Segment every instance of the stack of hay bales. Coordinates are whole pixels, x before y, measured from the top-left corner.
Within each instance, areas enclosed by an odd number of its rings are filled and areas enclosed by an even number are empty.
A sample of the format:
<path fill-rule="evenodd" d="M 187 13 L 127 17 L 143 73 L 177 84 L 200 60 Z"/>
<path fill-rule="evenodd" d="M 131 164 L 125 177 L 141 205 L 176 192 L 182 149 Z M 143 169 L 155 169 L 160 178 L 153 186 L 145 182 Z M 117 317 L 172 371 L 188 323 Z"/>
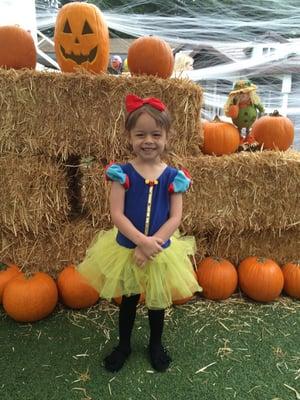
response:
<path fill-rule="evenodd" d="M 198 156 L 200 152 L 201 137 L 199 133 L 201 128 L 199 116 L 202 99 L 202 89 L 190 82 L 178 79 L 163 80 L 150 77 L 125 77 L 102 75 L 50 73 L 31 71 L 0 70 L 0 111 L 0 161 L 2 190 L 1 194 L 0 261 L 14 262 L 29 270 L 45 270 L 55 275 L 65 264 L 78 262 L 83 256 L 88 245 L 97 230 L 110 227 L 108 207 L 108 188 L 103 179 L 102 167 L 112 160 L 121 161 L 129 158 L 130 151 L 123 134 L 124 116 L 124 96 L 132 92 L 143 97 L 153 96 L 160 97 L 168 106 L 174 117 L 173 133 L 170 138 L 170 154 L 178 154 L 182 157 Z M 81 160 L 94 159 L 93 169 L 85 162 L 79 164 Z"/>
<path fill-rule="evenodd" d="M 221 157 L 203 156 L 188 160 L 187 165 L 193 177 L 193 187 L 185 200 L 185 212 L 184 229 L 188 232 L 197 235 L 204 231 L 207 238 L 207 254 L 226 258 L 237 264 L 247 256 L 254 256 L 267 257 L 273 259 L 281 264 L 292 260 L 296 261 L 300 259 L 300 193 L 299 189 L 300 175 L 300 153 L 291 150 L 286 152 L 272 151 L 267 151 L 252 153 L 244 152 Z"/>

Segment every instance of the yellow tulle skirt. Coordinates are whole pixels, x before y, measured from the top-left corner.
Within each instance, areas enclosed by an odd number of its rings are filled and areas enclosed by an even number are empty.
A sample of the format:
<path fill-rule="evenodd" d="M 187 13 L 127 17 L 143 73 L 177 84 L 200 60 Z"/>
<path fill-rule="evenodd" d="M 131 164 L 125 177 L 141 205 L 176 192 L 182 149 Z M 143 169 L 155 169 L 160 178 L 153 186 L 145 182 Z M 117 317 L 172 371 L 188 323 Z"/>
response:
<path fill-rule="evenodd" d="M 133 257 L 134 249 L 129 249 L 119 245 L 116 241 L 117 230 L 114 228 L 107 231 L 102 231 L 97 234 L 87 251 L 86 256 L 82 262 L 78 265 L 77 269 L 99 293 L 100 297 L 111 300 L 110 299 L 124 295 L 128 296 L 141 293 L 145 294 L 145 304 L 150 309 L 164 309 L 171 305 L 173 300 L 180 300 L 193 296 L 193 293 L 203 291 L 197 282 L 195 273 L 189 256 L 195 255 L 195 239 L 192 237 L 180 237 L 178 233 L 174 234 L 171 239 L 171 245 L 158 254 L 154 260 L 148 261 L 144 267 L 137 266 Z"/>

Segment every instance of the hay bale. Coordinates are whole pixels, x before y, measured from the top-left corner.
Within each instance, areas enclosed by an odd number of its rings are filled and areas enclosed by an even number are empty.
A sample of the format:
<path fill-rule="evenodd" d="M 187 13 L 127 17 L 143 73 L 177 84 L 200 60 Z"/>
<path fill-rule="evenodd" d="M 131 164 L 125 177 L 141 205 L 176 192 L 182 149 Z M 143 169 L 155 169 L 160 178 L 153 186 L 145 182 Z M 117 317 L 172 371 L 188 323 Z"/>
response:
<path fill-rule="evenodd" d="M 84 258 L 86 251 L 95 235 L 99 230 L 91 225 L 91 221 L 87 219 L 79 219 L 70 223 L 64 223 L 59 226 L 57 225 L 55 230 L 51 231 L 45 232 L 36 237 L 30 233 L 20 233 L 16 236 L 11 232 L 2 227 L 0 230 L 0 262 L 15 263 L 23 268 L 23 270 L 32 272 L 43 271 L 49 273 L 54 277 L 68 264 L 77 264 Z M 196 241 L 197 245 L 197 252 L 195 257 L 197 261 L 201 260 L 205 255 L 207 251 L 206 240 L 204 237 L 198 237 Z"/>
<path fill-rule="evenodd" d="M 52 156 L 62 156 L 64 160 L 71 154 L 84 155 L 91 154 L 106 161 L 126 158 L 128 150 L 123 134 L 124 116 L 124 99 L 126 94 L 133 93 L 144 97 L 153 96 L 159 97 L 167 104 L 174 118 L 173 133 L 171 137 L 172 151 L 183 156 L 200 154 L 199 144 L 201 140 L 199 135 L 200 125 L 199 115 L 202 101 L 202 89 L 191 81 L 178 79 L 162 79 L 144 76 L 139 77 L 103 75 L 94 75 L 86 73 L 53 73 L 49 72 L 4 70 L 0 68 L 0 105 L 1 109 L 0 130 L 0 153 L 31 154 L 43 153 Z"/>
<path fill-rule="evenodd" d="M 292 228 L 300 225 L 300 193 L 298 188 L 300 180 L 300 153 L 295 151 L 280 152 L 269 151 L 252 153 L 244 152 L 222 157 L 204 156 L 182 160 L 182 164 L 189 169 L 193 179 L 193 185 L 190 191 L 184 198 L 184 229 L 189 233 L 197 233 L 205 231 L 224 230 L 228 232 L 241 232 L 246 230 L 259 231 L 269 229 L 275 230 Z"/>
<path fill-rule="evenodd" d="M 1 228 L 0 233 L 0 243 L 1 247 L 0 254 L 0 260 L 7 263 L 13 262 L 21 266 L 24 270 L 33 272 L 42 271 L 49 273 L 54 277 L 68 264 L 76 264 L 84 257 L 86 249 L 97 231 L 88 220 L 79 220 L 72 223 L 66 223 L 59 225 L 52 231 L 44 232 L 37 237 L 29 233 L 20 233 L 16 236 L 6 229 Z"/>
<path fill-rule="evenodd" d="M 208 236 L 207 243 L 207 250 L 209 255 L 214 255 L 228 259 L 236 265 L 245 258 L 249 256 L 256 256 L 270 258 L 281 264 L 288 262 L 300 260 L 300 227 L 286 230 L 264 230 L 259 232 L 245 231 L 238 233 L 228 232 L 224 230 L 211 232 Z"/>
<path fill-rule="evenodd" d="M 69 203 L 67 193 L 67 183 L 65 171 L 60 163 L 41 156 L 24 157 L 24 158 L 9 155 L 0 157 L 0 186 L 2 189 L 0 195 L 1 212 L 0 217 L 0 222 L 1 226 L 12 232 L 15 236 L 22 232 L 32 232 L 33 236 L 38 236 L 44 231 L 50 229 L 55 225 L 59 225 L 68 219 L 69 208 Z"/>

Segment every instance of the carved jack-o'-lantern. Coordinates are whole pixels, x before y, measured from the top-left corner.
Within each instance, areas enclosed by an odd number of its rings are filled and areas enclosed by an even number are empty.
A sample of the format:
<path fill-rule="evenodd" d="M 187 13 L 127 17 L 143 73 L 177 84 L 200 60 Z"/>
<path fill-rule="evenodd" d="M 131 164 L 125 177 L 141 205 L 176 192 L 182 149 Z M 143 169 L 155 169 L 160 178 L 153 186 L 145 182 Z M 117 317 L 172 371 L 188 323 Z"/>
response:
<path fill-rule="evenodd" d="M 54 35 L 55 49 L 57 61 L 62 71 L 67 72 L 74 72 L 76 69 L 81 68 L 98 73 L 106 71 L 109 59 L 109 35 L 107 25 L 100 10 L 95 6 L 91 4 L 76 2 L 65 4 L 61 9 L 57 16 Z"/>

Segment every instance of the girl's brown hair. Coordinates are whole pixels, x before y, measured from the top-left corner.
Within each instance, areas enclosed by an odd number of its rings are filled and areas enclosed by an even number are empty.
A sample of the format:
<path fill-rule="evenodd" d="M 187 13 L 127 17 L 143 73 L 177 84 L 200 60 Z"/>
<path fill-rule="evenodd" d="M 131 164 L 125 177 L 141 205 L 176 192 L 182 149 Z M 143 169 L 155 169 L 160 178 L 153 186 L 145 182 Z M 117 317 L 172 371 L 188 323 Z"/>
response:
<path fill-rule="evenodd" d="M 160 111 L 151 106 L 147 104 L 146 104 L 141 107 L 133 111 L 127 115 L 125 122 L 125 131 L 129 132 L 131 130 L 135 127 L 136 124 L 138 119 L 143 113 L 147 113 L 148 114 L 155 120 L 157 125 L 166 131 L 167 134 L 170 131 L 171 127 L 171 116 L 168 110 L 166 108 L 164 111 Z"/>

